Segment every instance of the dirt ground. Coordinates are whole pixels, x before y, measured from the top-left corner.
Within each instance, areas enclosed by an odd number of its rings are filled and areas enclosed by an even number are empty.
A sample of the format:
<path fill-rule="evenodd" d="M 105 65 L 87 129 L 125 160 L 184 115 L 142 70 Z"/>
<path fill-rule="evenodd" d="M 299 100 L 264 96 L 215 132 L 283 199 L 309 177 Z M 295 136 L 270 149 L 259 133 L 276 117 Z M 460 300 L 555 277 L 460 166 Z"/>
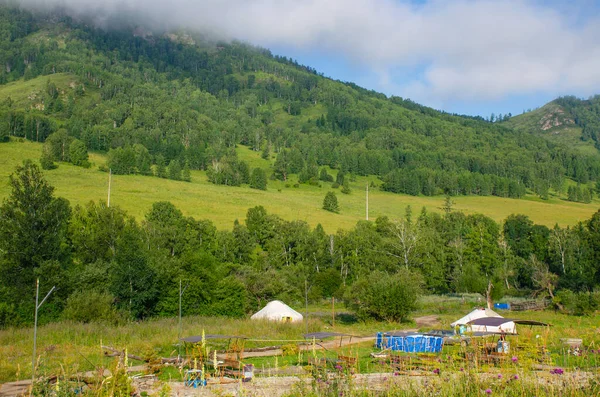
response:
<path fill-rule="evenodd" d="M 184 397 L 198 396 L 202 397 L 217 396 L 221 397 L 226 396 L 279 397 L 296 391 L 299 395 L 302 390 L 312 390 L 312 379 L 307 375 L 301 376 L 259 377 L 247 383 L 243 383 L 238 380 L 223 380 L 223 384 L 209 384 L 204 387 L 193 388 L 187 387 L 181 382 L 168 382 L 169 396 Z M 430 372 L 414 371 L 398 376 L 388 373 L 359 374 L 354 376 L 352 380 L 352 388 L 357 389 L 366 389 L 372 391 L 384 391 L 394 388 L 418 390 L 427 389 L 428 392 L 434 392 L 442 387 L 442 384 L 460 376 L 459 374 L 451 374 L 444 376 L 435 375 Z M 589 372 L 579 372 L 565 373 L 560 379 L 545 372 L 532 372 L 521 380 L 534 383 L 559 386 L 565 382 L 587 383 L 598 376 Z M 139 392 L 145 391 L 150 395 L 158 395 L 161 386 L 155 382 L 154 387 L 150 386 L 138 389 Z M 497 373 L 483 373 L 478 375 L 492 380 L 497 378 Z"/>

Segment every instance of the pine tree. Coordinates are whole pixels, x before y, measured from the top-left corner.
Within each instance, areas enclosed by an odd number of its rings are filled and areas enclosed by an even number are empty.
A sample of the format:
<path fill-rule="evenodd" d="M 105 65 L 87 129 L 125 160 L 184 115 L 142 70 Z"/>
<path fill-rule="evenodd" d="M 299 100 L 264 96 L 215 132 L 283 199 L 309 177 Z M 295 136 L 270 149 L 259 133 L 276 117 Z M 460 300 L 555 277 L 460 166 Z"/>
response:
<path fill-rule="evenodd" d="M 339 171 L 336 177 L 336 183 L 341 186 L 342 185 L 344 185 L 345 175 L 346 174 L 342 171 Z"/>
<path fill-rule="evenodd" d="M 319 178 L 321 181 L 328 182 L 333 182 L 333 180 L 334 180 L 332 176 L 328 174 L 327 170 L 324 166 L 320 171 Z"/>
<path fill-rule="evenodd" d="M 343 185 L 341 191 L 344 194 L 349 194 L 351 193 L 351 189 L 350 189 L 348 181 L 346 180 Z"/>
<path fill-rule="evenodd" d="M 40 160 L 40 164 L 43 170 L 51 170 L 57 168 L 57 166 L 54 162 L 54 160 L 49 146 L 45 145 L 42 148 L 42 154 Z"/>
<path fill-rule="evenodd" d="M 328 192 L 325 197 L 323 203 L 323 209 L 330 212 L 339 213 L 339 208 L 338 201 L 336 195 L 332 192 Z"/>
<path fill-rule="evenodd" d="M 250 187 L 256 189 L 263 190 L 267 190 L 267 178 L 266 174 L 264 170 L 260 168 L 254 168 L 251 175 L 250 180 Z"/>
<path fill-rule="evenodd" d="M 191 182 L 191 176 L 189 164 L 186 160 L 186 162 L 182 172 L 182 180 L 187 182 Z"/>
<path fill-rule="evenodd" d="M 162 155 L 158 155 L 156 159 L 156 176 L 162 178 L 166 178 L 167 174 L 166 173 L 165 160 L 163 156 Z"/>
<path fill-rule="evenodd" d="M 454 204 L 454 203 L 450 195 L 448 194 L 447 193 L 444 204 L 442 208 L 445 213 L 449 213 L 452 212 Z"/>
<path fill-rule="evenodd" d="M 169 179 L 176 180 L 181 180 L 182 172 L 180 164 L 178 160 L 172 160 L 170 161 L 168 169 Z"/>
<path fill-rule="evenodd" d="M 269 160 L 270 156 L 270 152 L 269 145 L 268 143 L 265 143 L 263 150 L 261 154 L 261 158 L 265 160 Z"/>
<path fill-rule="evenodd" d="M 81 141 L 75 138 L 71 143 L 69 147 L 69 157 L 72 164 L 86 168 L 90 168 L 90 164 L 88 160 L 88 153 L 86 145 Z"/>

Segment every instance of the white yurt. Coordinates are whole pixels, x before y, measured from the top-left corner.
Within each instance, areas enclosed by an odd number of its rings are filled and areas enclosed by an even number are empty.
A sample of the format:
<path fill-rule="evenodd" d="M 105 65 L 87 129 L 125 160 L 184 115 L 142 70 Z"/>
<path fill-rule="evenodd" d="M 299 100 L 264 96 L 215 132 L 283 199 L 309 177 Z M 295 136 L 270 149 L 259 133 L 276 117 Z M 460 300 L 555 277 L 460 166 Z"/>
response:
<path fill-rule="evenodd" d="M 270 302 L 263 308 L 259 311 L 250 317 L 254 320 L 269 320 L 287 322 L 295 322 L 303 320 L 303 315 L 291 308 L 287 305 L 280 301 L 276 300 Z"/>
<path fill-rule="evenodd" d="M 452 327 L 459 327 L 459 333 L 468 332 L 506 333 L 510 333 L 508 334 L 516 333 L 516 325 L 512 322 L 507 322 L 502 324 L 492 326 L 486 325 L 475 325 L 470 323 L 478 319 L 491 317 L 496 318 L 503 318 L 503 317 L 491 309 L 485 308 L 478 308 L 451 324 Z"/>

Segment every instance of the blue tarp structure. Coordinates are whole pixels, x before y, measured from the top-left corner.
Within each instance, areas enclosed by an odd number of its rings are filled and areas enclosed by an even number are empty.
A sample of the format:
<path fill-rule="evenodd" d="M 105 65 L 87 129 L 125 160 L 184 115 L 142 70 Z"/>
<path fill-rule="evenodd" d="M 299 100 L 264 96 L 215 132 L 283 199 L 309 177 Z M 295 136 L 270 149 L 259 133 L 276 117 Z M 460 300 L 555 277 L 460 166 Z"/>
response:
<path fill-rule="evenodd" d="M 508 303 L 495 303 L 494 306 L 495 309 L 508 310 L 510 310 L 510 304 Z"/>
<path fill-rule="evenodd" d="M 420 334 L 392 334 L 379 332 L 376 336 L 376 347 L 382 349 L 389 349 L 393 351 L 400 351 L 414 353 L 437 353 L 441 352 L 443 345 L 443 337 Z"/>

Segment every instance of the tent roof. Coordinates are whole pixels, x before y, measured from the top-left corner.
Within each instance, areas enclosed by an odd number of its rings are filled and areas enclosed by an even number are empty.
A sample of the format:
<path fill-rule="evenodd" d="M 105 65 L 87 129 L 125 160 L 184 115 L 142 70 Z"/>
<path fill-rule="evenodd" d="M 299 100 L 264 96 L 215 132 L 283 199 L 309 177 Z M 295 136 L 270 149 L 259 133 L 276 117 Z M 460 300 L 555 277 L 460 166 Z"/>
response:
<path fill-rule="evenodd" d="M 473 325 L 487 326 L 491 326 L 495 327 L 508 323 L 513 321 L 510 319 L 495 317 L 482 317 L 469 322 L 468 324 Z"/>
<path fill-rule="evenodd" d="M 280 317 L 292 317 L 292 319 L 300 320 L 304 318 L 301 314 L 282 302 L 277 300 L 275 300 L 270 302 L 263 308 L 255 314 L 250 317 L 253 319 L 269 318 Z"/>
<path fill-rule="evenodd" d="M 533 320 L 525 320 L 513 319 L 490 317 L 485 317 L 483 318 L 476 319 L 468 323 L 472 325 L 491 326 L 499 326 L 506 323 L 512 322 L 516 324 L 530 325 L 545 326 L 551 326 L 548 324 Z"/>
<path fill-rule="evenodd" d="M 503 317 L 491 309 L 485 308 L 477 308 L 472 311 L 468 314 L 452 323 L 451 326 L 454 327 L 457 325 L 465 325 L 471 322 L 476 319 L 480 318 L 489 317 L 494 317 L 501 318 Z"/>

